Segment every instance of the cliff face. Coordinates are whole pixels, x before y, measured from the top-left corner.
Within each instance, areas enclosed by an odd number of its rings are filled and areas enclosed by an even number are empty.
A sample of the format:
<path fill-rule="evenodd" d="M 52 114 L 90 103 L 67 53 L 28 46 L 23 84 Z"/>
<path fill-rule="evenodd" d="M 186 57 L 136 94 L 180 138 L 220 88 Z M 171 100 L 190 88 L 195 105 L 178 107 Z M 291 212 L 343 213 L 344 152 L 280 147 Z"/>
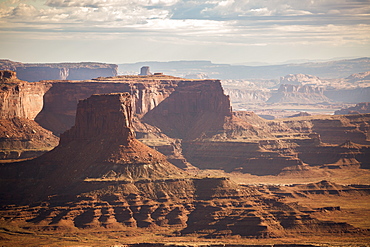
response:
<path fill-rule="evenodd" d="M 181 173 L 182 171 L 166 161 L 165 156 L 150 148 L 135 139 L 132 128 L 132 116 L 131 99 L 129 94 L 119 93 L 115 94 L 95 95 L 78 103 L 76 123 L 72 128 L 61 135 L 60 144 L 52 151 L 34 160 L 24 163 L 24 168 L 27 172 L 22 174 L 28 177 L 39 178 L 40 182 L 35 188 L 41 188 L 46 184 L 51 185 L 49 191 L 40 189 L 37 196 L 41 196 L 47 193 L 60 193 L 67 190 L 71 193 L 81 192 L 84 188 L 84 179 L 89 178 L 93 180 L 99 180 L 107 176 L 125 182 L 153 178 L 157 179 Z"/>
<path fill-rule="evenodd" d="M 0 108 L 0 119 L 10 119 L 16 117 L 34 120 L 37 115 L 41 110 L 43 106 L 43 97 L 45 93 L 51 86 L 46 83 L 30 83 L 22 81 L 17 79 L 16 73 L 11 71 L 1 71 Z"/>
<path fill-rule="evenodd" d="M 370 96 L 370 87 L 364 87 L 362 88 L 360 87 L 350 89 L 346 88 L 343 89 L 339 88 L 334 88 L 326 90 L 324 93 L 325 96 L 330 99 L 337 102 L 354 103 L 365 102 L 369 100 Z"/>
<path fill-rule="evenodd" d="M 116 76 L 118 66 L 113 64 L 93 63 L 89 62 L 85 63 L 66 63 L 44 64 L 27 64 L 9 61 L 10 60 L 0 60 L 0 69 L 8 69 L 17 72 L 18 78 L 25 81 L 34 82 L 44 80 L 86 80 L 98 77 L 103 77 Z"/>
<path fill-rule="evenodd" d="M 126 145 L 133 138 L 132 123 L 132 116 L 131 99 L 128 94 L 109 94 L 105 95 L 93 95 L 87 99 L 79 102 L 76 116 L 75 124 L 72 128 L 61 135 L 61 144 L 67 144 L 74 140 L 79 140 L 83 141 L 88 140 L 99 140 L 108 139 L 115 142 L 121 142 Z"/>
<path fill-rule="evenodd" d="M 231 116 L 231 108 L 229 98 L 224 95 L 220 82 L 216 80 L 204 80 L 200 81 L 181 81 L 178 85 L 175 91 L 155 108 L 149 112 L 143 117 L 143 121 L 147 122 L 152 125 L 159 127 L 165 134 L 171 137 L 186 139 L 194 139 L 207 132 L 212 132 L 222 129 L 225 122 L 225 118 Z"/>
<path fill-rule="evenodd" d="M 58 138 L 49 131 L 43 128 L 33 121 L 36 116 L 41 110 L 43 106 L 43 95 L 51 86 L 45 83 L 30 83 L 18 80 L 14 71 L 0 71 L 1 86 L 0 89 L 0 160 L 7 159 L 15 159 L 32 157 L 40 154 L 56 146 L 58 142 Z"/>

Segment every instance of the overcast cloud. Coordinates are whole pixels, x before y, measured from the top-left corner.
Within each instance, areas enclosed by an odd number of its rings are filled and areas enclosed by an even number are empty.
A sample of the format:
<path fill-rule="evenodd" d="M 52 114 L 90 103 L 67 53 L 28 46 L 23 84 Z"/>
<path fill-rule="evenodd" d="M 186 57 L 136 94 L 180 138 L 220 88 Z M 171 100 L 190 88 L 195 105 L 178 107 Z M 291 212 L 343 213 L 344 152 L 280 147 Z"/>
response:
<path fill-rule="evenodd" d="M 316 59 L 352 56 L 370 56 L 370 0 L 207 0 L 57 0 L 0 0 L 0 51 L 5 57 L 13 60 L 38 62 L 77 61 L 130 62 L 148 60 L 156 60 L 160 61 L 185 59 L 192 60 L 203 59 L 231 63 L 254 61 L 276 62 L 292 59 Z"/>

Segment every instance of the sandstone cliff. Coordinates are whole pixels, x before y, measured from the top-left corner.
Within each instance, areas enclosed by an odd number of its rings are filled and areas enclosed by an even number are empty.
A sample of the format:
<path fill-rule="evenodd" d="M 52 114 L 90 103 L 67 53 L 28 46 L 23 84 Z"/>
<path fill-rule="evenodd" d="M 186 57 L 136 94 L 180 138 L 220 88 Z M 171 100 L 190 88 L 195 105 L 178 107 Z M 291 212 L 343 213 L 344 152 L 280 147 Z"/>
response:
<path fill-rule="evenodd" d="M 16 73 L 12 71 L 0 71 L 0 80 L 1 85 L 0 92 L 0 160 L 9 159 L 15 159 L 33 157 L 51 149 L 58 144 L 58 138 L 49 131 L 43 128 L 33 121 L 36 116 L 41 110 L 43 106 L 43 94 L 50 88 L 49 84 L 36 82 L 30 83 L 17 79 Z"/>
<path fill-rule="evenodd" d="M 18 79 L 16 73 L 12 71 L 0 71 L 1 88 L 0 93 L 1 94 L 0 101 L 0 119 L 9 119 L 15 117 L 23 118 L 31 120 L 34 120 L 38 113 L 42 110 L 43 104 L 43 97 L 45 93 L 51 86 L 46 83 L 29 83 Z"/>

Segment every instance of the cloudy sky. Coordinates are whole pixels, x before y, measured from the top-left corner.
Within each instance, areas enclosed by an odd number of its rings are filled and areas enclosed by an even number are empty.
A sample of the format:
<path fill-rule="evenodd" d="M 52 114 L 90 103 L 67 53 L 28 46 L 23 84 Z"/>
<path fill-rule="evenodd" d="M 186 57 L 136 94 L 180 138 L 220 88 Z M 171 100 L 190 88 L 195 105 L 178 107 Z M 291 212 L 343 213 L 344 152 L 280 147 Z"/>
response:
<path fill-rule="evenodd" d="M 289 60 L 314 59 L 328 59 L 342 57 L 355 57 L 370 56 L 370 0 L 181 0 L 0 0 L 0 58 L 24 62 L 67 62 L 90 61 L 119 63 L 146 61 L 207 60 L 217 63 L 237 63 L 260 62 L 275 63 Z"/>

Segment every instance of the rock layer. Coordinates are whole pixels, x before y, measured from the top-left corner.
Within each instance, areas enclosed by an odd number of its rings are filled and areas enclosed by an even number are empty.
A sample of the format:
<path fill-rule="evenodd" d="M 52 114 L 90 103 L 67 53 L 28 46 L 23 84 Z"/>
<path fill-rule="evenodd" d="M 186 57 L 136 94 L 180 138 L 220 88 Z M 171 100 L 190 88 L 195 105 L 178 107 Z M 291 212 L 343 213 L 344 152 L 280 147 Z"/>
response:
<path fill-rule="evenodd" d="M 12 71 L 0 71 L 1 84 L 0 93 L 0 160 L 30 158 L 39 155 L 52 148 L 58 144 L 58 138 L 49 131 L 43 128 L 34 121 L 33 121 L 43 107 L 43 94 L 50 88 L 50 84 L 40 82 L 30 83 L 17 79 L 16 73 Z"/>

